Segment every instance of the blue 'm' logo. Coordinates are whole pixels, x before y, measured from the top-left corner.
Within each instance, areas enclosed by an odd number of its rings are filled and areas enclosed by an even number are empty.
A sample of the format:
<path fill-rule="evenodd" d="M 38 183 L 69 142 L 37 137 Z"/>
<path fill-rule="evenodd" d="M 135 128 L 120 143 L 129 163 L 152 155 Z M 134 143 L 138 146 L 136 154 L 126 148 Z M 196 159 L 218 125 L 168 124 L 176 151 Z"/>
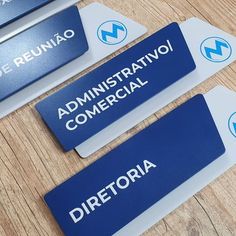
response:
<path fill-rule="evenodd" d="M 118 44 L 122 42 L 126 39 L 128 32 L 128 31 L 125 25 L 122 23 L 118 21 L 114 20 L 110 20 L 105 22 L 100 25 L 97 31 L 97 35 L 100 41 L 106 44 L 110 45 L 114 45 Z"/>
<path fill-rule="evenodd" d="M 230 57 L 232 54 L 232 48 L 230 44 L 224 39 L 219 37 L 209 37 L 202 42 L 200 47 L 202 55 L 208 60 L 212 62 L 223 62 L 230 58 Z"/>
<path fill-rule="evenodd" d="M 236 112 L 234 113 L 230 116 L 230 117 L 228 121 L 228 127 L 232 135 L 236 138 Z"/>

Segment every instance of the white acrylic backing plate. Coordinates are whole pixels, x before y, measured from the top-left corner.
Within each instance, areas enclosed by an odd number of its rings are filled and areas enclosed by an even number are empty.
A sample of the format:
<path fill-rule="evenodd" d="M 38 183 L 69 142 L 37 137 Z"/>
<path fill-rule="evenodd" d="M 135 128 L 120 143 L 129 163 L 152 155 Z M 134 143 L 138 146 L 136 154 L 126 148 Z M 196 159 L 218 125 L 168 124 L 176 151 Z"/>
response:
<path fill-rule="evenodd" d="M 81 0 L 54 0 L 53 2 L 49 3 L 48 4 L 17 20 L 0 29 L 0 43 L 12 37 L 17 34 L 47 18 L 75 4 Z"/>
<path fill-rule="evenodd" d="M 223 87 L 216 87 L 204 96 L 211 112 L 223 141 L 226 148 L 226 153 L 220 157 L 173 191 L 136 218 L 120 230 L 114 235 L 118 236 L 133 235 L 139 235 L 179 206 L 186 201 L 192 196 L 206 186 L 215 179 L 226 171 L 236 163 L 236 137 L 233 136 L 228 128 L 228 121 L 231 115 L 236 112 L 236 107 L 235 103 L 236 99 L 236 93 L 229 90 Z"/>
<path fill-rule="evenodd" d="M 148 117 L 168 104 L 193 88 L 213 75 L 231 63 L 236 60 L 236 38 L 229 34 L 197 18 L 192 18 L 180 24 L 180 26 L 193 57 L 196 64 L 196 70 L 184 77 L 180 80 L 158 94 L 110 125 L 95 135 L 90 138 L 80 145 L 76 147 L 76 150 L 81 157 L 87 157 L 107 144 Z M 200 47 L 202 42 L 209 37 L 219 37 L 225 39 L 231 45 L 232 53 L 230 57 L 223 62 L 212 62 L 207 60 L 201 53 Z M 212 45 L 213 48 L 216 45 Z"/>
<path fill-rule="evenodd" d="M 0 103 L 0 118 L 5 116 L 36 98 L 46 92 L 60 84 L 108 56 L 143 35 L 147 31 L 145 27 L 101 4 L 97 3 L 93 3 L 81 9 L 80 12 L 81 17 L 89 47 L 89 49 L 84 55 L 62 67 L 56 71 L 41 79 L 17 93 L 1 102 Z M 121 21 L 126 27 L 128 31 L 128 34 L 124 41 L 118 44 L 114 45 L 108 45 L 103 43 L 98 39 L 97 34 L 97 30 L 100 25 L 105 22 L 111 20 Z"/>

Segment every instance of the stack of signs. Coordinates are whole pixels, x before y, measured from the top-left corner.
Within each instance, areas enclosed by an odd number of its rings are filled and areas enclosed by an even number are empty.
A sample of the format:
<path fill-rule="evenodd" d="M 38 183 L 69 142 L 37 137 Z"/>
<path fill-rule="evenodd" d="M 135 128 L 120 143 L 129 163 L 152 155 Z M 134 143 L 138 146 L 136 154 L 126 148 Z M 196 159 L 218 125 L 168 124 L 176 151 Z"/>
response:
<path fill-rule="evenodd" d="M 222 87 L 218 87 L 204 95 L 197 95 L 93 164 L 47 194 L 45 200 L 62 229 L 67 236 L 82 235 L 133 235 L 140 234 L 214 179 L 236 163 L 236 112 L 234 103 L 236 94 Z M 219 71 L 235 60 L 236 38 L 196 18 L 192 18 L 180 24 L 173 23 L 160 30 L 113 59 L 37 104 L 36 108 L 65 151 L 75 149 L 83 157 L 87 157 L 144 119 Z M 95 3 L 86 7 L 79 12 L 76 7 L 72 7 L 53 16 L 1 44 L 0 75 L 0 116 L 2 117 L 114 52 L 145 33 L 146 29 L 142 26 L 99 4 Z M 19 41 L 24 43 L 18 46 Z"/>
<path fill-rule="evenodd" d="M 197 95 L 93 164 L 53 190 L 45 196 L 45 200 L 65 234 L 69 236 L 78 235 L 138 235 L 178 206 L 229 168 L 236 163 L 236 112 L 234 104 L 236 94 L 222 87 L 218 87 L 204 95 Z M 236 45 L 236 41 L 234 37 L 196 18 L 192 18 L 181 24 L 172 23 L 80 79 L 35 105 L 43 119 L 54 134 L 65 151 L 75 148 L 81 156 L 86 157 L 94 152 L 153 113 L 198 84 L 202 82 L 235 60 L 236 55 L 233 49 Z"/>

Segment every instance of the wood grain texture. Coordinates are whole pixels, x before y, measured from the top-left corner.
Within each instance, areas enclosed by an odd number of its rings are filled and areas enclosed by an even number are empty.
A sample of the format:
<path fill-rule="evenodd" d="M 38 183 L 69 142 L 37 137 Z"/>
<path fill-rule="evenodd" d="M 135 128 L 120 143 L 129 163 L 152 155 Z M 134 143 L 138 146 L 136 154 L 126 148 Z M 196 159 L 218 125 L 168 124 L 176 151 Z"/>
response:
<path fill-rule="evenodd" d="M 42 196 L 53 188 L 67 179 L 109 151 L 185 101 L 198 93 L 205 93 L 215 86 L 221 84 L 226 86 L 236 91 L 236 62 L 169 105 L 120 137 L 86 160 L 81 160 L 74 151 L 63 153 L 60 147 L 48 130 L 36 111 L 34 105 L 49 94 L 56 91 L 87 73 L 91 68 L 15 112 L 0 121 L 0 236 L 31 235 L 63 235 L 44 202 Z M 236 235 L 236 167 L 233 167 L 222 176 L 194 196 L 146 232 L 144 236 L 157 235 L 171 236 L 186 235 L 194 236 L 203 235 L 207 236 L 216 235 Z M 192 16 L 197 16 L 232 34 L 236 35 L 236 0 L 127 0 L 123 1 L 111 0 L 98 1 L 145 25 L 151 34 L 169 23 L 174 21 L 181 22 Z M 78 6 L 82 7 L 94 1 L 84 0 Z M 94 68 L 108 60 L 113 56 L 110 56 L 93 67 Z M 116 55 L 128 48 L 121 49 Z"/>

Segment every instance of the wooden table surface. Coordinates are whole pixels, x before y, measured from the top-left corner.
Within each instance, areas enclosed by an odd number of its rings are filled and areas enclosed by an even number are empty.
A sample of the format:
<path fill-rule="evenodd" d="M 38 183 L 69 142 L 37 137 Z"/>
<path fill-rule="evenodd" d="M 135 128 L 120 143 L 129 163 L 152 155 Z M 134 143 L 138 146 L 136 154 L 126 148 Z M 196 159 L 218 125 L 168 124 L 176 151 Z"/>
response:
<path fill-rule="evenodd" d="M 74 151 L 64 153 L 41 119 L 34 107 L 35 103 L 64 86 L 60 86 L 6 117 L 0 121 L 0 236 L 29 235 L 47 235 L 54 236 L 63 234 L 43 201 L 43 195 L 97 159 L 101 157 L 110 150 L 124 141 L 197 93 L 205 93 L 218 84 L 222 84 L 236 91 L 236 62 L 222 71 L 149 118 L 86 160 L 82 160 Z M 189 235 L 193 236 L 204 235 L 208 236 L 215 235 L 236 235 L 236 170 L 234 166 L 222 176 L 194 196 L 147 231 L 144 235 Z M 111 0 L 105 0 L 101 2 L 148 27 L 148 35 L 174 21 L 181 22 L 193 16 L 199 17 L 232 34 L 236 35 L 236 0 L 127 0 L 123 1 Z M 69 80 L 67 84 L 77 79 L 92 69 L 92 68 Z M 86 0 L 77 5 L 82 7 L 94 1 Z M 110 57 L 92 67 L 94 68 L 112 58 Z M 123 48 L 117 54 L 127 49 Z"/>

